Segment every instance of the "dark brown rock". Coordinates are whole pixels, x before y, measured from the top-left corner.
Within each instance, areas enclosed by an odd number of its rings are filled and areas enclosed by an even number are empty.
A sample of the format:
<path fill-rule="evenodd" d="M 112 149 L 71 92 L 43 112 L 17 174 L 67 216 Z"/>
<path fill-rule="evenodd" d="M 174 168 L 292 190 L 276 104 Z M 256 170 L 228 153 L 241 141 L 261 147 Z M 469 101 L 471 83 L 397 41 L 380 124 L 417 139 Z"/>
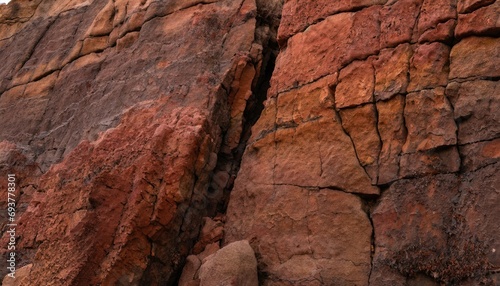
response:
<path fill-rule="evenodd" d="M 437 150 L 435 149 L 413 153 L 405 154 L 401 154 L 400 165 L 400 178 L 417 177 L 427 175 L 431 175 L 443 173 L 454 173 L 460 171 L 461 161 L 458 150 L 456 146 L 442 148 Z"/>
<path fill-rule="evenodd" d="M 483 251 L 482 255 L 474 260 L 483 259 L 482 263 L 487 265 L 479 265 L 484 267 L 482 273 L 487 270 L 491 270 L 494 266 L 500 264 L 500 254 L 498 250 L 500 247 L 500 230 L 496 227 L 497 221 L 494 219 L 500 215 L 500 210 L 498 206 L 500 199 L 498 192 L 500 185 L 500 181 L 498 177 L 499 162 L 486 166 L 476 171 L 464 174 L 460 190 L 463 195 L 458 204 L 457 213 L 463 217 L 464 222 L 459 230 L 464 234 L 461 239 L 466 240 L 475 241 L 478 247 L 477 252 Z"/>
<path fill-rule="evenodd" d="M 401 180 L 394 183 L 383 195 L 379 204 L 372 213 L 372 218 L 376 237 L 374 262 L 370 283 L 376 285 L 400 284 L 406 280 L 404 276 L 409 273 L 398 274 L 398 271 L 419 272 L 421 271 L 431 276 L 432 267 L 437 266 L 444 269 L 447 265 L 438 258 L 438 252 L 445 251 L 447 246 L 447 238 L 446 227 L 451 223 L 453 211 L 452 206 L 448 204 L 458 193 L 458 178 L 454 175 L 439 175 L 419 179 Z"/>
<path fill-rule="evenodd" d="M 465 144 L 498 138 L 500 134 L 500 119 L 497 112 L 486 112 L 489 111 L 500 110 L 500 85 L 498 81 L 487 81 L 480 80 L 461 83 L 456 83 L 450 84 L 447 88 L 447 95 L 452 103 L 454 110 L 454 117 L 457 122 L 458 128 L 458 144 Z"/>
<path fill-rule="evenodd" d="M 487 141 L 464 145 L 459 147 L 460 155 L 462 157 L 463 167 L 465 171 L 474 171 L 496 162 L 500 159 L 500 139 L 495 139 L 491 141 Z"/>
<path fill-rule="evenodd" d="M 220 221 L 215 221 L 209 218 L 208 216 L 203 219 L 203 225 L 197 242 L 193 248 L 193 253 L 198 254 L 202 252 L 206 246 L 212 243 L 217 242 L 222 239 L 223 235 L 223 223 Z"/>

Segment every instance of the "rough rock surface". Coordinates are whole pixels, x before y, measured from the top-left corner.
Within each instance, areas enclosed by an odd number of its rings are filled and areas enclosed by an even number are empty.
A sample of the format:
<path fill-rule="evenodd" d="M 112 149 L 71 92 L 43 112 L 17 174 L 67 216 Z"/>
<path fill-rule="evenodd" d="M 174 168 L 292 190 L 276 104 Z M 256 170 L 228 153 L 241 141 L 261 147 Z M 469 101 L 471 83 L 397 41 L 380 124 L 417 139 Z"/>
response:
<path fill-rule="evenodd" d="M 159 285 L 175 283 L 186 257 L 196 241 L 204 215 L 213 216 L 222 196 L 221 192 L 208 191 L 212 173 L 218 163 L 218 153 L 224 140 L 223 134 L 244 121 L 231 111 L 234 101 L 244 110 L 253 79 L 258 77 L 263 61 L 263 46 L 270 32 L 257 32 L 257 8 L 254 1 L 106 1 L 18 1 L 0 7 L 0 57 L 3 63 L 0 86 L 0 116 L 4 125 L 0 131 L 0 154 L 3 189 L 6 184 L 6 173 L 17 174 L 17 262 L 18 267 L 28 263 L 33 263 L 30 274 L 21 281 L 20 285 Z M 253 73 L 241 73 L 238 67 L 255 66 Z M 2 245 L 10 238 L 4 235 Z M 6 220 L 2 211 L 2 227 Z"/>
<path fill-rule="evenodd" d="M 264 111 L 254 127 L 230 198 L 225 229 L 225 243 L 247 238 L 257 254 L 262 285 L 497 285 L 500 281 L 498 276 L 499 234 L 496 219 L 499 209 L 499 124 L 498 87 L 500 54 L 498 1 L 412 0 L 386 1 L 311 1 L 289 0 L 284 5 L 278 37 L 281 46 Z"/>
<path fill-rule="evenodd" d="M 256 286 L 258 285 L 257 269 L 257 262 L 253 250 L 247 241 L 238 241 L 229 244 L 220 250 L 208 257 L 201 266 L 199 271 L 200 285 L 205 286 L 227 285 Z"/>
<path fill-rule="evenodd" d="M 272 0 L 143 0 L 14 0 L 0 9 L 0 189 L 6 189 L 8 173 L 16 173 L 16 254 L 19 279 L 4 278 L 4 285 L 244 285 L 498 285 L 500 281 L 500 207 L 500 102 L 500 1 L 491 0 Z M 6 211 L 0 212 L 1 245 L 8 243 Z M 1 246 L 3 261 L 10 253 Z M 0 199 L 0 210 L 5 210 L 7 202 Z"/>
<path fill-rule="evenodd" d="M 191 255 L 187 258 L 187 262 L 179 281 L 179 286 L 258 286 L 257 262 L 254 252 L 248 241 L 243 240 L 230 243 L 223 248 L 215 251 L 206 257 L 204 253 L 197 255 Z"/>

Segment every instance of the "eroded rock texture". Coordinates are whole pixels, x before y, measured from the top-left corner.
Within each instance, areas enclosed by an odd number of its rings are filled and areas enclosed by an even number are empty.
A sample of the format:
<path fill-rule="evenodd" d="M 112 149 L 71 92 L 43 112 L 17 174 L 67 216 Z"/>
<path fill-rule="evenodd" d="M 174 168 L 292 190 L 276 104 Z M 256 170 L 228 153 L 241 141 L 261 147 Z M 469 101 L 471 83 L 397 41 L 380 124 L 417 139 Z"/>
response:
<path fill-rule="evenodd" d="M 343 0 L 339 1 L 179 0 L 168 1 L 106 0 L 81 1 L 15 0 L 8 5 L 0 5 L 0 120 L 0 183 L 3 190 L 9 172 L 17 176 L 17 260 L 20 280 L 4 280 L 13 285 L 229 285 L 256 285 L 255 262 L 260 285 L 498 285 L 500 261 L 499 199 L 500 112 L 500 21 L 499 0 Z M 7 245 L 6 214 L 1 212 L 2 245 Z"/>
<path fill-rule="evenodd" d="M 230 200 L 227 215 L 225 242 L 248 239 L 257 253 L 262 285 L 465 285 L 497 285 L 500 281 L 498 276 L 500 239 L 497 220 L 500 208 L 498 151 L 500 52 L 499 1 L 438 1 L 416 0 L 382 1 L 309 1 L 291 0 L 285 2 L 278 37 L 281 46 L 264 111 L 253 129 Z"/>
<path fill-rule="evenodd" d="M 252 80 L 257 81 L 264 62 L 263 51 L 272 33 L 258 22 L 255 1 L 58 1 L 20 1 L 1 6 L 1 51 L 0 116 L 2 120 L 0 154 L 2 174 L 17 173 L 19 188 L 17 242 L 18 267 L 32 262 L 29 275 L 25 275 L 20 285 L 162 285 L 175 283 L 185 259 L 197 239 L 203 216 L 213 216 L 222 196 L 222 190 L 209 190 L 221 145 L 231 152 L 233 139 L 239 141 L 243 120 L 240 116 L 252 91 Z M 6 245 L 8 237 L 4 236 L 2 243 Z"/>

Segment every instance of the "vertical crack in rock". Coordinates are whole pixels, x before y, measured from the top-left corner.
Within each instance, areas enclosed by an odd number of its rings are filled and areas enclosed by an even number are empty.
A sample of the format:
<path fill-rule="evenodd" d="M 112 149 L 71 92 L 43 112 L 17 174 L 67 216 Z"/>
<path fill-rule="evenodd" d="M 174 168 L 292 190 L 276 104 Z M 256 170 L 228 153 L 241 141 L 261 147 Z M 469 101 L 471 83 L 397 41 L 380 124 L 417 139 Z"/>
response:
<path fill-rule="evenodd" d="M 267 52 L 267 61 L 263 63 L 261 73 L 262 73 L 257 81 L 256 88 L 252 90 L 252 94 L 246 103 L 246 106 L 243 114 L 241 135 L 237 147 L 231 150 L 231 157 L 230 179 L 223 192 L 223 198 L 218 207 L 218 211 L 224 213 L 227 207 L 230 193 L 240 167 L 242 157 L 247 145 L 247 143 L 251 135 L 251 128 L 259 118 L 264 107 L 263 103 L 266 99 L 267 91 L 269 87 L 269 83 L 274 67 L 276 56 L 273 51 L 264 51 L 264 56 Z"/>
<path fill-rule="evenodd" d="M 248 53 L 236 58 L 233 64 L 234 76 L 231 84 L 221 85 L 221 89 L 227 94 L 227 105 L 229 116 L 229 123 L 226 128 L 222 127 L 222 138 L 215 168 L 211 175 L 206 197 L 209 201 L 207 210 L 208 220 L 213 221 L 225 216 L 226 211 L 229 201 L 230 194 L 239 170 L 242 158 L 252 131 L 252 127 L 258 120 L 264 108 L 264 102 L 267 98 L 267 94 L 279 49 L 276 37 L 279 24 L 282 1 L 263 1 L 257 0 L 256 7 L 254 40 Z M 192 254 L 198 254 L 202 251 L 208 249 L 209 245 L 203 236 L 204 232 L 201 230 L 197 241 L 192 250 Z M 176 273 L 177 283 L 184 281 L 183 273 Z M 241 5 L 240 10 L 247 9 L 246 2 Z M 182 258 L 187 261 L 186 267 L 189 268 L 190 259 Z"/>
<path fill-rule="evenodd" d="M 264 102 L 267 98 L 267 92 L 270 86 L 270 80 L 273 73 L 277 56 L 279 52 L 278 44 L 276 38 L 277 30 L 279 23 L 281 10 L 279 5 L 274 3 L 279 1 L 273 1 L 267 2 L 257 0 L 257 21 L 256 25 L 254 43 L 248 59 L 243 68 L 240 78 L 235 79 L 239 85 L 233 86 L 229 89 L 230 105 L 232 102 L 231 117 L 231 122 L 232 126 L 223 135 L 224 141 L 218 156 L 218 160 L 210 188 L 208 193 L 222 193 L 222 198 L 217 206 L 217 212 L 221 213 L 225 213 L 228 204 L 229 196 L 241 164 L 241 160 L 251 134 L 251 128 L 258 120 L 264 108 Z M 241 91 L 245 84 L 249 84 L 247 80 L 251 80 L 251 85 L 250 94 L 244 95 L 245 90 Z M 237 101 L 243 100 L 244 111 L 239 115 L 235 109 L 241 108 Z M 254 77 L 249 78 L 244 78 L 249 67 L 253 70 Z M 230 136 L 234 136 L 233 128 L 237 130 L 237 142 Z M 230 98 L 234 92 L 236 97 Z M 245 98 L 238 98 L 238 96 L 245 96 Z M 237 117 L 241 115 L 241 119 Z"/>

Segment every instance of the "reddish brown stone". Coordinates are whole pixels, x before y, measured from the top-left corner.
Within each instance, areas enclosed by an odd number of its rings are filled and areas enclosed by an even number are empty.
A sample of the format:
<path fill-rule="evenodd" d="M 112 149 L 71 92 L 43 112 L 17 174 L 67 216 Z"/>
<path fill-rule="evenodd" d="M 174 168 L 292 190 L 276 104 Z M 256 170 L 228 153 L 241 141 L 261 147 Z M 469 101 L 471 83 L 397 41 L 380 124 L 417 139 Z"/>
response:
<path fill-rule="evenodd" d="M 269 274 L 264 283 L 274 284 L 289 283 L 296 285 L 318 279 L 329 285 L 352 283 L 359 285 L 367 285 L 370 265 L 370 243 L 371 229 L 369 221 L 362 209 L 362 204 L 359 198 L 353 195 L 328 189 L 309 190 L 293 186 L 254 185 L 250 182 L 238 181 L 233 191 L 228 212 L 229 219 L 226 225 L 228 243 L 243 238 L 253 238 L 252 245 L 260 258 L 260 269 Z M 325 228 L 326 223 L 329 227 Z"/>
<path fill-rule="evenodd" d="M 340 71 L 339 82 L 335 89 L 335 104 L 336 108 L 342 108 L 355 106 L 373 101 L 374 83 L 374 70 L 371 60 L 366 61 L 355 61 Z"/>
<path fill-rule="evenodd" d="M 33 1 L 19 1 L 15 3 L 11 3 L 6 5 L 0 5 L 0 41 L 13 38 L 11 37 L 16 34 L 24 28 L 30 24 L 29 21 L 33 16 L 36 12 L 38 6 L 44 6 L 40 4 L 41 0 L 35 0 Z M 29 43 L 25 43 L 29 46 L 32 45 Z M 34 36 L 36 37 L 36 32 Z"/>
<path fill-rule="evenodd" d="M 353 13 L 343 13 L 328 18 L 304 32 L 298 34 L 289 40 L 286 49 L 280 52 L 276 63 L 276 67 L 271 80 L 271 87 L 269 93 L 275 95 L 283 91 L 300 86 L 313 81 L 323 76 L 335 73 L 341 66 L 345 59 L 345 53 L 347 45 L 347 40 L 353 20 Z M 335 34 L 328 34 L 329 29 L 337 30 Z M 333 46 L 339 47 L 335 51 L 329 48 Z"/>
<path fill-rule="evenodd" d="M 449 59 L 450 48 L 444 44 L 438 43 L 432 43 L 420 45 L 416 48 L 410 63 L 410 81 L 408 87 L 409 92 L 422 90 L 423 89 L 434 88 L 438 86 L 444 86 L 448 83 L 449 65 Z"/>
<path fill-rule="evenodd" d="M 365 59 L 369 56 L 374 54 L 380 51 L 381 47 L 379 34 L 381 33 L 380 22 L 381 18 L 380 14 L 382 10 L 380 6 L 372 6 L 374 7 L 369 7 L 358 12 L 354 13 L 352 27 L 347 41 L 348 47 L 346 55 L 346 63 L 356 59 Z"/>
<path fill-rule="evenodd" d="M 81 56 L 91 53 L 96 52 L 100 52 L 107 48 L 109 45 L 108 40 L 109 42 L 109 37 L 105 36 L 101 37 L 94 37 L 85 39 L 81 48 L 80 55 Z"/>
<path fill-rule="evenodd" d="M 377 168 L 379 156 L 381 148 L 381 140 L 378 133 L 377 126 L 377 117 L 375 107 L 373 104 L 369 104 L 351 109 L 344 109 L 339 112 L 342 119 L 342 125 L 352 140 L 355 147 L 356 154 L 362 166 L 363 166 L 370 177 L 373 185 L 377 183 L 378 168 Z"/>
<path fill-rule="evenodd" d="M 498 67 L 498 3 L 490 0 L 399 0 L 286 1 L 279 39 L 275 38 L 283 0 L 185 0 L 163 1 L 117 0 L 16 1 L 0 6 L 0 120 L 0 171 L 19 174 L 19 249 L 19 265 L 33 263 L 21 285 L 173 285 L 189 253 L 201 253 L 188 259 L 181 285 L 240 285 L 250 281 L 267 285 L 497 285 L 498 279 L 490 265 L 498 265 L 498 143 L 497 92 Z M 224 232 L 224 244 L 247 238 L 251 246 L 213 260 L 226 250 L 218 248 Z M 277 55 L 277 62 L 264 110 L 250 132 L 242 134 L 259 115 L 259 102 L 252 99 L 263 97 Z M 201 226 L 202 218 L 223 210 L 229 204 L 227 228 L 223 231 L 220 217 Z M 247 272 L 220 273 L 241 266 L 240 253 L 251 253 L 252 269 Z M 250 136 L 239 171 L 239 155 L 244 151 L 246 136 Z M 203 261 L 211 261 L 200 276 L 197 270 Z M 230 193 L 230 202 L 220 199 Z"/>
<path fill-rule="evenodd" d="M 115 2 L 109 1 L 96 16 L 90 26 L 89 30 L 88 35 L 93 37 L 97 36 L 101 36 L 108 35 L 113 31 L 113 21 L 115 10 Z"/>
<path fill-rule="evenodd" d="M 469 13 L 481 7 L 489 5 L 495 2 L 495 0 L 459 0 L 457 4 L 457 8 L 459 13 Z"/>
<path fill-rule="evenodd" d="M 335 115 L 332 111 L 334 104 L 334 97 L 329 86 L 336 82 L 336 75 L 332 76 L 328 76 L 312 84 L 280 94 L 277 98 L 277 103 L 274 120 L 277 127 L 289 128 L 297 126 L 302 123 L 312 122 L 321 118 L 331 118 Z M 261 120 L 272 119 L 270 118 L 264 118 Z M 271 105 L 269 108 L 273 108 Z"/>
<path fill-rule="evenodd" d="M 42 201 L 29 207 L 18 231 L 23 234 L 23 239 L 18 242 L 21 248 L 39 246 L 30 278 L 30 284 L 45 284 L 59 273 L 58 280 L 65 284 L 99 281 L 106 284 L 115 279 L 126 279 L 132 283 L 139 280 L 148 264 L 146 256 L 152 252 L 150 240 L 156 241 L 154 248 L 160 244 L 174 247 L 177 236 L 158 236 L 161 230 L 178 229 L 182 220 L 176 217 L 180 214 L 192 227 L 197 210 L 188 211 L 180 205 L 192 196 L 196 200 L 195 189 L 205 187 L 192 185 L 190 177 L 197 173 L 201 176 L 205 168 L 212 168 L 209 164 L 199 162 L 205 160 L 203 154 L 198 158 L 192 156 L 193 148 L 200 149 L 204 143 L 203 116 L 192 109 L 180 110 L 160 121 L 170 124 L 153 124 L 147 127 L 156 114 L 154 109 L 138 109 L 131 112 L 118 128 L 106 133 L 96 143 L 83 143 L 62 163 L 44 175 L 40 188 L 46 192 Z M 173 269 L 178 261 L 158 249 L 155 257 L 163 261 Z M 179 234 L 186 242 L 198 231 L 185 226 Z M 183 148 L 179 146 L 166 138 L 183 138 Z M 165 166 L 153 152 L 162 152 Z M 176 245 L 178 253 L 186 252 L 187 248 Z M 174 150 L 178 151 L 176 159 L 168 156 Z M 175 130 L 184 130 L 174 137 Z M 78 247 L 84 240 L 86 247 Z M 140 145 L 135 147 L 130 144 L 135 142 Z M 98 272 L 94 265 L 100 265 Z M 65 256 L 71 252 L 71 258 Z"/>
<path fill-rule="evenodd" d="M 117 50 L 122 50 L 130 47 L 138 38 L 140 34 L 139 32 L 132 32 L 123 36 L 122 38 L 118 39 L 117 38 L 116 46 Z"/>
<path fill-rule="evenodd" d="M 426 175 L 433 175 L 441 173 L 454 173 L 459 171 L 460 169 L 461 160 L 456 145 L 445 149 L 431 150 L 401 155 L 400 164 L 400 178 L 416 177 Z"/>
<path fill-rule="evenodd" d="M 383 100 L 388 99 L 399 93 L 406 93 L 406 89 L 408 85 L 409 62 L 412 55 L 412 50 L 410 44 L 403 44 L 394 49 L 382 50 L 377 60 L 374 61 L 375 73 L 375 95 L 377 100 Z"/>
<path fill-rule="evenodd" d="M 456 8 L 456 4 L 457 0 L 424 0 L 422 5 L 420 14 L 419 16 L 417 28 L 419 37 L 421 35 L 430 29 L 435 28 L 438 24 L 443 23 L 451 19 L 455 19 L 457 13 Z"/>
<path fill-rule="evenodd" d="M 378 194 L 378 189 L 370 185 L 370 180 L 364 171 L 356 157 L 353 145 L 350 139 L 343 131 L 340 122 L 324 118 L 292 128 L 279 130 L 275 134 L 276 154 L 274 173 L 274 183 L 316 187 L 332 187 L 355 193 Z"/>
<path fill-rule="evenodd" d="M 275 95 L 279 93 L 314 81 L 320 78 L 337 72 L 344 66 L 355 60 L 377 53 L 379 50 L 378 37 L 373 35 L 378 35 L 379 28 L 378 24 L 379 18 L 378 13 L 379 7 L 374 7 L 354 13 L 343 13 L 332 16 L 289 39 L 287 47 L 279 54 L 271 83 L 270 95 Z M 336 33 L 330 33 L 333 29 Z"/>
<path fill-rule="evenodd" d="M 240 141 L 241 134 L 243 130 L 243 116 L 248 100 L 252 94 L 252 84 L 256 74 L 255 68 L 248 58 L 241 58 L 236 67 L 235 78 L 231 86 L 231 92 L 228 99 L 230 106 L 230 125 L 225 136 L 222 152 L 229 154 L 231 154 L 231 151 L 237 147 Z"/>
<path fill-rule="evenodd" d="M 407 140 L 403 148 L 403 153 L 412 153 L 416 151 L 422 151 L 444 146 L 454 145 L 457 143 L 456 132 L 457 128 L 453 116 L 453 111 L 451 105 L 444 94 L 444 88 L 437 88 L 433 90 L 424 90 L 419 92 L 408 94 L 406 98 L 405 113 L 405 123 L 408 130 Z"/>
<path fill-rule="evenodd" d="M 479 80 L 467 82 L 450 84 L 447 88 L 447 96 L 450 97 L 454 108 L 454 117 L 458 125 L 458 140 L 459 144 L 465 144 L 497 138 L 500 134 L 500 119 L 497 112 L 487 112 L 489 111 L 500 110 L 500 85 L 498 81 L 487 81 Z"/>
<path fill-rule="evenodd" d="M 381 24 L 380 29 L 381 34 L 380 37 L 380 48 L 395 47 L 396 45 L 410 41 L 414 32 L 413 29 L 415 26 L 423 0 L 401 0 L 395 2 L 391 1 L 391 5 L 384 6 L 384 8 L 380 13 Z"/>
<path fill-rule="evenodd" d="M 418 40 L 419 43 L 428 42 L 447 42 L 451 41 L 454 37 L 455 26 L 457 22 L 454 18 L 443 23 L 438 23 L 435 28 L 432 28 L 423 33 Z"/>
<path fill-rule="evenodd" d="M 474 171 L 481 168 L 499 161 L 500 159 L 500 139 L 493 139 L 495 140 L 475 143 L 465 145 L 459 147 L 460 155 L 462 158 L 462 164 L 465 171 Z"/>
<path fill-rule="evenodd" d="M 378 123 L 377 127 L 381 138 L 381 148 L 378 165 L 379 165 L 378 184 L 386 184 L 399 178 L 399 162 L 403 144 L 405 143 L 407 135 L 404 123 L 404 116 L 405 96 L 398 95 L 388 101 L 380 101 L 376 103 L 378 115 Z"/>
<path fill-rule="evenodd" d="M 478 37 L 471 37 L 462 40 L 452 48 L 450 56 L 450 79 L 461 78 L 465 78 L 477 76 L 490 77 L 496 77 L 500 76 L 500 69 L 497 68 L 500 64 L 500 39 L 496 38 Z"/>
<path fill-rule="evenodd" d="M 276 125 L 276 112 L 277 114 L 276 101 L 277 101 L 276 97 L 272 97 L 267 99 L 264 103 L 264 108 L 260 116 L 258 121 L 256 122 L 252 128 L 252 134 L 248 142 L 249 144 L 254 142 L 258 140 L 275 131 Z"/>
<path fill-rule="evenodd" d="M 268 153 L 270 148 L 275 153 L 267 158 L 274 158 L 273 177 L 268 183 L 297 185 L 307 187 L 334 187 L 342 189 L 348 192 L 363 193 L 378 193 L 378 189 L 372 186 L 369 178 L 364 171 L 356 157 L 355 150 L 350 138 L 345 134 L 340 122 L 332 108 L 334 100 L 328 88 L 328 77 L 318 82 L 279 95 L 278 100 L 276 124 L 282 127 L 273 134 L 274 144 L 260 148 L 255 151 Z M 264 173 L 260 177 L 267 177 L 268 175 Z M 261 171 L 266 172 L 268 166 Z M 357 178 L 351 181 L 349 178 Z"/>
<path fill-rule="evenodd" d="M 474 11 L 468 14 L 458 14 L 458 23 L 455 32 L 455 36 L 458 38 L 462 38 L 473 35 L 478 36 L 482 35 L 489 36 L 494 36 L 500 34 L 500 2 L 496 1 L 492 4 Z"/>
<path fill-rule="evenodd" d="M 218 241 L 222 239 L 223 235 L 223 223 L 219 221 L 214 221 L 208 217 L 204 217 L 203 220 L 203 225 L 197 242 L 192 250 L 193 254 L 199 254 L 204 250 L 206 246 L 210 244 Z"/>
<path fill-rule="evenodd" d="M 290 1 L 285 1 L 284 5 L 283 5 L 282 18 L 279 29 L 278 40 L 283 43 L 289 38 L 298 32 L 302 31 L 309 26 L 317 22 L 321 21 L 329 16 L 342 12 L 346 12 L 356 10 L 363 7 L 380 4 L 385 4 L 388 0 L 349 0 L 333 1 L 323 0 L 311 2 L 300 0 L 292 0 Z"/>

